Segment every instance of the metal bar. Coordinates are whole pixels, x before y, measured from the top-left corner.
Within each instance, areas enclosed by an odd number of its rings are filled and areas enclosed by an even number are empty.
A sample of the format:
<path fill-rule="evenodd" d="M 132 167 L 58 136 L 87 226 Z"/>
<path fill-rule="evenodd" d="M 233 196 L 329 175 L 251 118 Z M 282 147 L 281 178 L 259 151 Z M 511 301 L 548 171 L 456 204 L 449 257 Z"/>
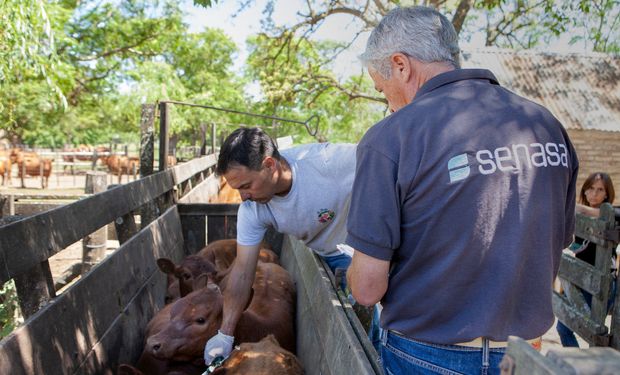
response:
<path fill-rule="evenodd" d="M 265 115 L 248 112 L 217 107 L 184 102 L 167 100 L 168 101 L 160 101 L 160 109 L 162 104 L 162 103 L 166 103 L 186 106 L 203 108 L 208 109 L 230 113 L 240 114 L 243 115 L 268 119 L 304 125 L 306 129 L 311 136 L 316 136 L 318 128 L 319 117 L 317 115 L 313 115 L 305 121 L 294 120 L 275 116 Z M 310 128 L 310 123 L 314 120 L 315 123 L 313 129 Z"/>

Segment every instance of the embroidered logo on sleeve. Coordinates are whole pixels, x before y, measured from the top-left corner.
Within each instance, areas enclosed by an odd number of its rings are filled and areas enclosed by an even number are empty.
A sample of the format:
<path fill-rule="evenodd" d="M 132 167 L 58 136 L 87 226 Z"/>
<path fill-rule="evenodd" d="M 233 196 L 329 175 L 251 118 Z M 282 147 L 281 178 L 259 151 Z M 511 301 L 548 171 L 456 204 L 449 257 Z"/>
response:
<path fill-rule="evenodd" d="M 334 211 L 327 209 L 322 209 L 317 212 L 318 216 L 318 221 L 321 223 L 326 223 L 333 220 L 333 219 L 335 215 Z"/>

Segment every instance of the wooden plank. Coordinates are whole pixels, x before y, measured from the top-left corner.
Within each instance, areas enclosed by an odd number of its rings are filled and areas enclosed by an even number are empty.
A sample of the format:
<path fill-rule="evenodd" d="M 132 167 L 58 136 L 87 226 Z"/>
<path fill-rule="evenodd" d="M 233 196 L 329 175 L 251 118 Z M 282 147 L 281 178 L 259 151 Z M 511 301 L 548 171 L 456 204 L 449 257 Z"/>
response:
<path fill-rule="evenodd" d="M 206 237 L 206 217 L 201 215 L 182 215 L 181 219 L 185 249 L 185 254 L 190 255 L 196 253 L 206 246 L 207 242 Z"/>
<path fill-rule="evenodd" d="M 102 354 L 96 354 L 102 366 L 115 367 L 122 352 L 136 353 L 135 346 L 142 343 L 118 341 L 118 337 L 135 337 L 136 332 L 118 333 L 116 329 L 129 326 L 115 323 L 145 285 L 151 281 L 153 274 L 159 273 L 155 259 L 164 255 L 178 262 L 183 256 L 180 222 L 177 210 L 174 206 L 158 219 L 127 242 L 67 291 L 38 312 L 22 326 L 0 342 L 0 374 L 39 374 L 48 373 L 71 374 L 75 372 L 101 372 L 87 370 L 81 371 L 80 367 L 92 355 L 91 350 L 99 343 L 111 345 L 97 350 Z M 163 293 L 157 301 L 152 300 L 152 305 L 162 305 Z M 150 310 L 141 311 L 148 320 Z M 105 335 L 116 338 L 103 342 Z M 138 326 L 129 325 L 135 331 Z"/>
<path fill-rule="evenodd" d="M 296 282 L 298 293 L 298 307 L 306 316 L 298 316 L 297 322 L 303 325 L 297 327 L 297 351 L 307 374 L 373 374 L 377 373 L 371 364 L 358 339 L 353 331 L 340 302 L 324 270 L 320 265 L 315 255 L 299 241 L 294 240 L 287 236 L 284 241 L 281 257 L 281 263 L 289 272 Z M 305 327 L 301 321 L 307 319 L 312 322 Z M 317 350 L 321 353 L 311 353 Z M 315 333 L 308 332 L 309 329 Z M 311 337 L 316 334 L 316 338 Z"/>
<path fill-rule="evenodd" d="M 566 348 L 551 350 L 547 353 L 547 358 L 563 370 L 562 374 L 568 374 L 572 373 L 577 374 L 617 374 L 620 370 L 620 353 L 612 348 L 593 347 L 588 349 L 570 348 Z"/>
<path fill-rule="evenodd" d="M 154 272 L 135 296 L 117 317 L 102 338 L 93 348 L 79 367 L 77 373 L 92 374 L 102 374 L 111 375 L 116 374 L 118 365 L 123 363 L 130 364 L 135 364 L 142 352 L 145 344 L 145 330 L 148 323 L 156 313 L 163 305 L 162 298 L 166 290 L 166 276 L 161 272 Z"/>
<path fill-rule="evenodd" d="M 94 195 L 80 201 L 0 227 L 0 283 L 4 283 L 11 278 L 25 272 L 56 253 L 121 216 L 136 209 L 173 188 L 172 173 L 168 170 Z M 98 215 L 91 214 L 98 211 Z"/>
<path fill-rule="evenodd" d="M 210 198 L 217 196 L 219 188 L 219 178 L 212 174 L 204 180 L 198 184 L 187 194 L 181 197 L 179 200 L 180 203 L 190 204 L 191 203 L 207 203 Z"/>
<path fill-rule="evenodd" d="M 612 313 L 610 329 L 610 346 L 617 350 L 620 350 L 620 286 L 616 285 L 616 292 L 614 301 L 615 301 Z"/>
<path fill-rule="evenodd" d="M 544 357 L 523 339 L 513 336 L 509 336 L 507 350 L 500 366 L 502 369 L 502 374 L 521 375 L 554 375 L 567 374 L 562 368 Z"/>
<path fill-rule="evenodd" d="M 71 202 L 54 203 L 50 202 L 23 202 L 17 201 L 14 206 L 16 215 L 30 216 L 52 210 L 62 206 L 66 205 Z"/>
<path fill-rule="evenodd" d="M 172 169 L 175 184 L 179 184 L 189 179 L 195 175 L 211 167 L 215 166 L 217 160 L 215 155 L 210 154 L 178 165 L 173 168 Z"/>
<path fill-rule="evenodd" d="M 178 206 L 179 213 L 181 216 L 188 215 L 213 216 L 236 216 L 238 210 L 239 204 L 233 204 L 227 203 L 223 204 L 217 203 L 193 204 L 183 204 L 179 203 Z"/>
<path fill-rule="evenodd" d="M 608 282 L 608 275 L 604 274 L 593 266 L 567 253 L 571 250 L 565 250 L 561 257 L 561 262 L 558 276 L 578 286 L 593 295 L 599 295 L 601 291 L 601 286 L 604 282 Z"/>
<path fill-rule="evenodd" d="M 607 334 L 607 328 L 604 324 L 600 324 L 596 322 L 576 309 L 564 296 L 556 292 L 553 292 L 552 300 L 552 304 L 554 315 L 563 323 L 572 330 L 582 336 L 586 341 L 592 345 L 601 346 L 609 346 L 609 337 Z"/>

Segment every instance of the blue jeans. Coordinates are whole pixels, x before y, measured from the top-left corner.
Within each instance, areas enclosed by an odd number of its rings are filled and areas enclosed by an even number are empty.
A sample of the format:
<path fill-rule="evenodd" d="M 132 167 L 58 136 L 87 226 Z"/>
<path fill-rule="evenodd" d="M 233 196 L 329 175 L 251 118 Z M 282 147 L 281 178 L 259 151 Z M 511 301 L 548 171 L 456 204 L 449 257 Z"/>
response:
<path fill-rule="evenodd" d="M 505 352 L 505 348 L 477 348 L 460 346 L 425 343 L 407 338 L 388 330 L 382 330 L 381 360 L 386 375 L 425 374 L 439 374 L 452 375 L 460 374 L 473 375 L 500 374 L 499 364 Z"/>

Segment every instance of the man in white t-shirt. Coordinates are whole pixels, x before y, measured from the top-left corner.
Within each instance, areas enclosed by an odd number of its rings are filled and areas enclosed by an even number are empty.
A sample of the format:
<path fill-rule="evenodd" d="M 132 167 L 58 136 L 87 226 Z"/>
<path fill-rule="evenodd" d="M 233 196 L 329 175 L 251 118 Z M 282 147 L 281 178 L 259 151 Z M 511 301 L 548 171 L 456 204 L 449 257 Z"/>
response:
<path fill-rule="evenodd" d="M 232 349 L 234 339 L 233 334 L 237 323 L 249 298 L 256 268 L 260 244 L 267 229 L 272 226 L 278 232 L 296 237 L 323 258 L 334 272 L 338 268 L 348 269 L 351 257 L 337 249 L 337 245 L 344 243 L 346 236 L 346 223 L 355 171 L 356 144 L 309 144 L 285 150 L 280 153 L 272 139 L 259 128 L 240 128 L 229 135 L 222 145 L 216 169 L 217 174 L 225 177 L 230 186 L 238 190 L 243 201 L 239 208 L 237 219 L 237 254 L 224 295 L 223 320 L 218 334 L 208 341 L 205 348 L 205 361 L 208 366 L 214 358 L 220 356 L 226 357 Z"/>

